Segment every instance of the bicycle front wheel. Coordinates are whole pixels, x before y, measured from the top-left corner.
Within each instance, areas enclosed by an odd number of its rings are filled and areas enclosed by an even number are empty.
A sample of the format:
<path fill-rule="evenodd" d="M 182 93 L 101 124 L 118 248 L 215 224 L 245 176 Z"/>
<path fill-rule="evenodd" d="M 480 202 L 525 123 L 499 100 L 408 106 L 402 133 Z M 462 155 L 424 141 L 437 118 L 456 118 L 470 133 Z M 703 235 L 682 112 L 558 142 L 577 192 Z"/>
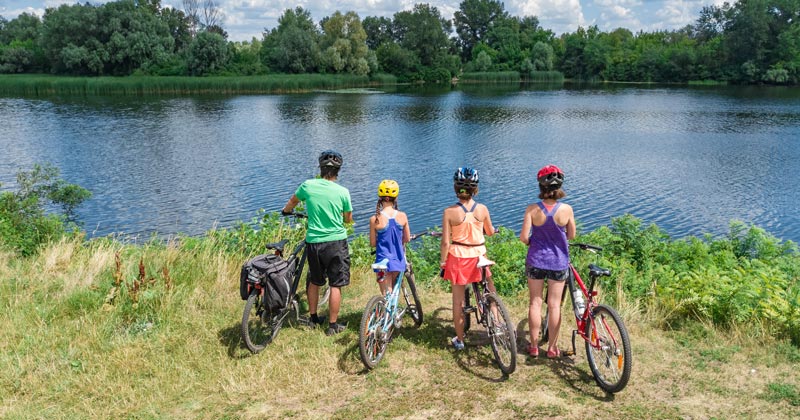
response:
<path fill-rule="evenodd" d="M 391 330 L 384 338 L 384 326 L 387 319 L 386 314 L 386 301 L 380 296 L 373 296 L 366 306 L 361 321 L 359 331 L 359 350 L 361 359 L 367 369 L 371 369 L 375 367 L 382 358 L 386 348 Z"/>
<path fill-rule="evenodd" d="M 246 302 L 243 313 L 241 324 L 241 329 L 242 337 L 248 349 L 254 354 L 263 350 L 272 339 L 274 335 L 277 331 L 274 327 L 272 314 L 262 308 L 262 297 L 258 289 L 253 289 Z"/>
<path fill-rule="evenodd" d="M 515 327 L 507 309 L 498 296 L 494 293 L 485 294 L 487 306 L 485 315 L 487 318 L 487 332 L 491 341 L 492 349 L 496 360 L 502 372 L 506 374 L 510 374 L 514 372 L 516 367 L 517 351 Z"/>
<path fill-rule="evenodd" d="M 419 327 L 423 321 L 423 312 L 421 302 L 415 284 L 415 277 L 412 271 L 405 271 L 404 280 L 402 288 L 403 295 L 407 308 L 407 313 L 410 315 L 414 322 L 415 327 Z"/>
<path fill-rule="evenodd" d="M 627 385 L 632 369 L 632 362 L 630 342 L 628 333 L 620 317 L 615 310 L 606 305 L 599 305 L 592 310 L 591 317 L 586 324 L 586 336 L 591 339 L 586 341 L 586 351 L 589 365 L 597 383 L 605 392 L 614 393 L 619 392 Z"/>

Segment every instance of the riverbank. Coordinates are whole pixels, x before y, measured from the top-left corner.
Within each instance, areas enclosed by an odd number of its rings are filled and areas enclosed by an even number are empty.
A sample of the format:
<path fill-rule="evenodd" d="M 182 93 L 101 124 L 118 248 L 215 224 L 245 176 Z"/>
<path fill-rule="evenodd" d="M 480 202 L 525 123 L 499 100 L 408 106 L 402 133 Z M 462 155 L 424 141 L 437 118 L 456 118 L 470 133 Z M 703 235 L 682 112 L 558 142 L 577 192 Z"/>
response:
<path fill-rule="evenodd" d="M 567 418 L 762 418 L 787 419 L 800 417 L 800 350 L 786 341 L 753 335 L 748 324 L 717 329 L 706 323 L 691 321 L 676 329 L 661 329 L 662 321 L 631 300 L 617 304 L 630 332 L 633 350 L 633 373 L 627 388 L 615 396 L 606 395 L 595 385 L 581 347 L 573 360 L 552 361 L 519 356 L 517 372 L 505 379 L 493 364 L 491 350 L 476 328 L 467 338 L 468 351 L 455 354 L 447 344 L 452 332 L 450 296 L 435 276 L 419 277 L 425 320 L 419 329 L 405 327 L 391 344 L 383 361 L 374 372 L 365 372 L 357 354 L 357 326 L 365 301 L 378 290 L 365 263 L 363 237 L 354 244 L 352 284 L 346 290 L 340 318 L 349 323 L 348 331 L 333 337 L 301 326 L 284 328 L 274 343 L 258 355 L 250 355 L 239 339 L 239 323 L 243 303 L 238 296 L 238 275 L 243 253 L 231 252 L 247 243 L 227 234 L 202 239 L 132 245 L 106 240 L 65 240 L 43 247 L 38 255 L 23 260 L 7 252 L 0 253 L 0 305 L 6 315 L 0 323 L 0 417 L 7 418 L 333 418 Z M 527 334 L 525 289 L 505 294 L 522 344 Z M 567 326 L 561 334 L 561 347 L 570 345 Z M 257 239 L 244 230 L 238 231 L 240 239 Z M 424 272 L 423 251 L 415 256 Z M 615 291 L 600 292 L 606 302 Z M 499 257 L 504 251 L 495 245 Z"/>

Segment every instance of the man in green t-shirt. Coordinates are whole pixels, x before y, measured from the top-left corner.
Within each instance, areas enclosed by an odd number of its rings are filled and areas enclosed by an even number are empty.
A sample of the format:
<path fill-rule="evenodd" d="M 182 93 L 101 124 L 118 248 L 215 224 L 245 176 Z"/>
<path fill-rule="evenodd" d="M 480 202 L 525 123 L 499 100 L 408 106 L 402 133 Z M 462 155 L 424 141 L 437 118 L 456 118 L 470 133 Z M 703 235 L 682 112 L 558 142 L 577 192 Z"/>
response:
<path fill-rule="evenodd" d="M 350 284 L 350 260 L 345 223 L 352 223 L 352 206 L 348 189 L 336 183 L 343 160 L 338 152 L 328 150 L 321 153 L 319 158 L 320 178 L 307 180 L 301 184 L 285 206 L 282 212 L 286 214 L 291 213 L 295 206 L 302 201 L 306 203 L 308 222 L 306 237 L 308 264 L 309 268 L 307 294 L 311 321 L 318 325 L 325 321 L 317 315 L 317 310 L 320 287 L 325 285 L 326 276 L 330 286 L 329 313 L 329 326 L 325 334 L 332 335 L 345 331 L 346 326 L 337 322 L 341 301 L 341 288 Z"/>

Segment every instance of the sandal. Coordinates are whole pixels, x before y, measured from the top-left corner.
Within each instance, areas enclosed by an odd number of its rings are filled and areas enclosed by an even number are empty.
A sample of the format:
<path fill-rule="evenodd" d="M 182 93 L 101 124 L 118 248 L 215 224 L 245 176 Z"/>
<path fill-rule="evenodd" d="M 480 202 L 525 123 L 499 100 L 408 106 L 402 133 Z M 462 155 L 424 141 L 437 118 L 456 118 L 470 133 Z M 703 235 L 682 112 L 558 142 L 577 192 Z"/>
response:
<path fill-rule="evenodd" d="M 527 350 L 529 356 L 533 358 L 538 358 L 539 354 L 539 350 L 538 346 L 530 345 L 529 343 Z"/>
<path fill-rule="evenodd" d="M 548 350 L 547 353 L 547 358 L 551 359 L 555 359 L 560 357 L 561 355 L 561 353 L 559 349 L 557 349 L 554 351 Z"/>

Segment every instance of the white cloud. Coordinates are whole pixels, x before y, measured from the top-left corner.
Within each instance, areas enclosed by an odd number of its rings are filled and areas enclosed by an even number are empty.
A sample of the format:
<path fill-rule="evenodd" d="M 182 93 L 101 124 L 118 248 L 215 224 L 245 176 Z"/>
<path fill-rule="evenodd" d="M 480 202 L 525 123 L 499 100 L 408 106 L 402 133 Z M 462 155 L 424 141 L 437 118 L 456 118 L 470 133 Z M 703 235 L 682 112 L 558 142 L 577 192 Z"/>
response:
<path fill-rule="evenodd" d="M 576 30 L 578 26 L 586 26 L 590 23 L 586 20 L 580 0 L 517 0 L 506 3 L 506 9 L 510 14 L 518 16 L 537 16 L 542 27 L 546 29 L 550 29 L 557 33 L 570 32 Z"/>

